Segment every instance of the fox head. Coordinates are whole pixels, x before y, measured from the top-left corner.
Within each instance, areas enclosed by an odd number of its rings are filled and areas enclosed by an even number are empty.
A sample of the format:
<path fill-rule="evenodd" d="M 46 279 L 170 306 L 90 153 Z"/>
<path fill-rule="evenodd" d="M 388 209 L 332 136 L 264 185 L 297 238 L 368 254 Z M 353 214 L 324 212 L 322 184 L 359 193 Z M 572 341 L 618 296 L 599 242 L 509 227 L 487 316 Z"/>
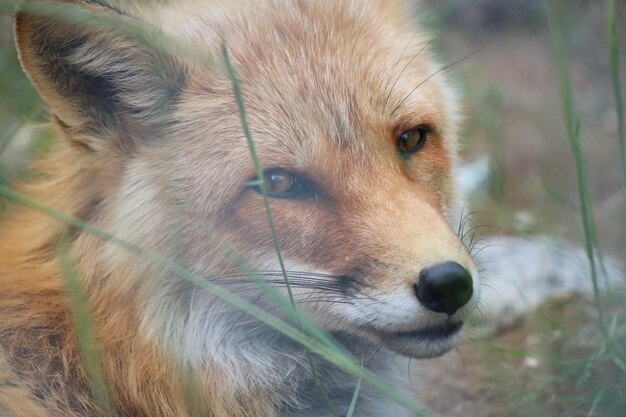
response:
<path fill-rule="evenodd" d="M 27 2 L 16 17 L 17 42 L 23 66 L 49 107 L 80 184 L 73 192 L 84 196 L 74 212 L 109 233 L 172 259 L 205 280 L 215 282 L 266 307 L 246 275 L 250 268 L 283 291 L 285 287 L 259 181 L 264 181 L 279 246 L 296 304 L 327 330 L 364 338 L 410 357 L 432 357 L 450 350 L 461 338 L 463 322 L 474 309 L 478 296 L 478 275 L 469 253 L 446 219 L 453 197 L 452 174 L 456 156 L 458 115 L 454 94 L 428 48 L 430 34 L 412 24 L 412 12 L 400 0 L 265 1 L 105 2 L 74 1 L 71 8 L 91 17 L 85 25 L 64 7 L 45 15 Z M 237 313 L 158 265 L 82 231 L 75 232 L 73 253 L 92 299 L 113 299 L 131 309 L 151 335 L 200 360 L 229 345 L 222 336 Z M 259 179 L 242 127 L 232 81 L 220 51 L 225 47 L 238 77 L 252 139 L 264 174 Z"/>

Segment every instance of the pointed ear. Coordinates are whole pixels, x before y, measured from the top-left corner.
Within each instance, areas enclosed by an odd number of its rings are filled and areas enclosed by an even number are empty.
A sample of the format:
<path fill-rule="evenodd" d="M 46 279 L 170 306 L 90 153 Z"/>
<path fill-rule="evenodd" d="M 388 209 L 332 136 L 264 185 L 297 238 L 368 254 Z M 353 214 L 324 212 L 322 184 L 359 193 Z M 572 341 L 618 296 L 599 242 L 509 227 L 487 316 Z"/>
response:
<path fill-rule="evenodd" d="M 126 22 L 138 25 L 138 21 L 120 11 L 101 6 L 101 1 L 90 5 L 62 5 L 62 7 L 82 8 L 88 15 L 112 17 L 119 21 L 115 29 L 105 27 L 101 24 L 93 25 L 36 14 L 26 7 L 16 13 L 15 28 L 18 51 L 24 69 L 62 127 L 71 132 L 74 139 L 84 135 L 86 141 L 97 141 L 103 136 L 115 137 L 116 141 L 137 140 L 138 134 L 146 135 L 163 125 L 185 82 L 185 71 L 183 65 L 172 56 L 151 46 L 146 37 L 120 30 Z M 92 143 L 83 143 L 91 149 L 103 146 Z"/>

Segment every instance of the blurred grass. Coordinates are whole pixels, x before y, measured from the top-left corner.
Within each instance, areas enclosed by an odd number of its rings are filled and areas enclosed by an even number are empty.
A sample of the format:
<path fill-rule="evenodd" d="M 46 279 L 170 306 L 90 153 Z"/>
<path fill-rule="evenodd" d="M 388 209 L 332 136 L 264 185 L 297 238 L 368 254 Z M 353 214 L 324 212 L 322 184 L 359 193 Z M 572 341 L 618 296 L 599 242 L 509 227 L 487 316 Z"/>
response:
<path fill-rule="evenodd" d="M 27 118 L 31 118 L 39 107 L 40 101 L 37 93 L 23 73 L 21 69 L 15 48 L 12 31 L 12 20 L 10 16 L 0 15 L 0 159 L 9 146 L 19 128 Z M 0 160 L 0 184 L 8 184 L 12 175 L 8 168 Z M 0 198 L 0 214 L 7 205 Z"/>
<path fill-rule="evenodd" d="M 544 386 L 556 392 L 555 386 L 565 381 L 574 380 L 578 389 L 565 390 L 570 396 L 564 400 L 571 412 L 580 412 L 588 415 L 621 416 L 626 410 L 626 385 L 623 378 L 626 374 L 626 356 L 625 351 L 626 327 L 616 325 L 623 320 L 623 310 L 616 310 L 610 320 L 605 313 L 607 297 L 603 299 L 600 289 L 598 272 L 602 265 L 602 255 L 598 259 L 597 254 L 601 252 L 593 212 L 585 157 L 581 143 L 581 120 L 576 114 L 569 67 L 568 52 L 563 24 L 559 17 L 559 10 L 563 9 L 563 4 L 552 0 L 546 7 L 549 26 L 556 57 L 557 76 L 567 137 L 573 157 L 578 185 L 579 207 L 584 234 L 581 242 L 585 249 L 589 263 L 590 279 L 593 285 L 594 308 L 599 332 L 592 340 L 597 340 L 598 344 L 589 358 L 581 358 L 577 355 L 563 355 L 563 351 L 556 355 L 544 355 L 555 369 L 555 376 Z M 615 20 L 615 9 L 611 8 L 609 0 L 609 14 L 608 19 L 611 66 L 613 71 L 617 65 L 617 51 L 613 49 L 617 42 L 616 32 L 613 27 Z M 621 132 L 624 115 L 620 109 L 621 92 L 617 91 L 616 96 L 618 127 L 618 138 Z M 619 88 L 619 77 L 613 77 L 613 89 Z M 615 378 L 598 379 L 597 375 L 614 375 Z M 620 168 L 624 168 L 624 154 L 620 153 L 621 157 Z M 538 388 L 532 396 L 540 395 L 542 390 Z M 623 144 L 620 140 L 620 149 L 623 153 Z M 593 326 L 593 322 L 582 329 Z M 608 319 L 612 323 L 609 329 Z"/>
<path fill-rule="evenodd" d="M 234 95 L 236 100 L 240 118 L 241 126 L 253 161 L 256 174 L 256 179 L 253 184 L 248 184 L 254 186 L 258 186 L 262 196 L 267 218 L 271 231 L 272 239 L 279 265 L 285 284 L 289 301 L 294 311 L 298 311 L 296 305 L 285 267 L 277 233 L 274 222 L 268 196 L 263 169 L 259 158 L 256 152 L 254 142 L 248 124 L 246 110 L 237 75 L 230 59 L 226 43 L 222 43 L 222 57 L 231 81 Z M 334 417 L 339 417 L 336 409 L 329 397 L 319 378 L 316 368 L 313 361 L 311 350 L 305 344 L 306 355 L 315 385 L 316 385 L 330 409 Z M 298 328 L 302 329 L 302 323 L 296 315 Z M 360 378 L 357 387 L 357 393 L 360 388 Z M 357 396 L 355 393 L 355 400 Z"/>
<path fill-rule="evenodd" d="M 597 326 L 588 325 L 598 319 L 595 304 L 567 297 L 545 305 L 522 324 L 524 330 L 517 333 L 514 340 L 506 336 L 499 339 L 497 344 L 520 346 L 524 355 L 515 356 L 493 353 L 487 354 L 491 361 L 495 355 L 500 356 L 501 366 L 494 369 L 494 386 L 503 398 L 512 415 L 523 417 L 550 416 L 588 416 L 621 417 L 626 409 L 626 383 L 624 371 L 615 365 L 613 353 L 605 348 L 604 337 Z M 613 306 L 608 312 L 613 319 L 609 332 L 615 343 L 626 345 L 625 311 L 622 307 Z"/>
<path fill-rule="evenodd" d="M 85 367 L 86 375 L 95 403 L 98 408 L 97 412 L 99 417 L 114 417 L 115 413 L 107 385 L 101 359 L 101 350 L 94 329 L 85 292 L 82 286 L 80 278 L 70 257 L 71 244 L 66 236 L 60 235 L 55 242 L 55 250 L 61 269 L 62 275 L 65 281 L 65 289 L 80 348 L 81 359 Z"/>
<path fill-rule="evenodd" d="M 482 0 L 476 2 L 459 0 L 448 4 L 447 16 L 438 20 L 448 26 L 441 30 L 441 51 L 444 56 L 455 57 L 467 51 L 485 48 L 475 57 L 453 69 L 462 81 L 468 121 L 463 137 L 463 154 L 467 160 L 486 152 L 498 160 L 497 150 L 504 150 L 505 165 L 502 179 L 505 195 L 502 200 L 484 198 L 481 194 L 472 202 L 475 211 L 493 213 L 488 217 L 478 217 L 479 222 L 494 224 L 503 231 L 527 230 L 565 238 L 571 241 L 578 240 L 579 233 L 572 225 L 578 223 L 578 191 L 574 160 L 565 151 L 562 124 L 557 117 L 560 113 L 559 83 L 552 68 L 553 52 L 541 1 L 513 0 L 509 2 Z M 581 146 L 585 156 L 590 195 L 594 208 L 597 233 L 601 237 L 603 253 L 621 256 L 626 252 L 626 229 L 623 218 L 626 208 L 618 158 L 617 126 L 620 121 L 613 97 L 616 90 L 611 82 L 607 46 L 607 15 L 604 2 L 569 1 L 558 6 L 567 36 L 566 43 L 570 54 L 569 67 L 576 96 L 574 100 L 581 117 Z M 489 90 L 498 90 L 502 96 L 501 106 L 496 112 L 488 94 Z M 626 20 L 625 7 L 616 7 L 617 28 L 623 27 Z M 501 125 L 495 129 L 478 121 L 499 117 Z M 497 11 L 509 7 L 509 12 L 499 12 L 504 16 L 499 23 L 489 23 Z M 617 45 L 626 45 L 625 31 L 617 31 Z M 621 70 L 619 75 L 623 85 L 626 74 Z M 624 48 L 619 46 L 618 53 L 623 58 Z"/>
<path fill-rule="evenodd" d="M 619 43 L 617 35 L 617 17 L 615 0 L 607 0 L 607 12 L 609 43 L 609 50 L 611 77 L 615 100 L 615 108 L 618 126 L 617 135 L 620 147 L 620 154 L 622 173 L 622 180 L 626 190 L 626 136 L 624 124 L 624 108 L 623 104 L 620 71 L 620 60 Z"/>
<path fill-rule="evenodd" d="M 119 238 L 105 231 L 94 227 L 76 218 L 54 210 L 13 190 L 6 186 L 0 185 L 0 196 L 14 202 L 37 210 L 64 224 L 79 228 L 86 232 L 111 243 L 140 257 L 159 265 L 201 289 L 248 313 L 275 330 L 293 340 L 342 369 L 356 377 L 357 387 L 359 379 L 366 382 L 400 404 L 404 405 L 417 416 L 430 417 L 431 413 L 407 396 L 395 390 L 379 377 L 365 369 L 327 333 L 321 329 L 306 315 L 291 307 L 289 303 L 285 304 L 284 297 L 268 284 L 264 284 L 262 276 L 235 254 L 230 254 L 234 263 L 241 269 L 246 272 L 251 280 L 259 285 L 264 292 L 274 301 L 277 307 L 290 314 L 290 318 L 301 324 L 305 331 L 297 329 L 288 323 L 222 287 L 195 274 L 179 264 L 139 245 Z M 79 294 L 73 302 L 75 310 L 80 312 L 84 308 Z M 88 343 L 91 338 L 89 331 L 82 336 Z M 71 268 L 71 263 L 65 265 Z"/>
<path fill-rule="evenodd" d="M 36 91 L 22 72 L 14 45 L 12 30 L 12 17 L 0 15 L 0 127 L 0 146 L 11 137 L 15 126 L 20 125 L 27 115 L 31 115 L 39 106 L 40 100 Z"/>
<path fill-rule="evenodd" d="M 557 19 L 556 11 L 550 3 L 547 7 L 548 21 L 556 54 L 556 62 L 563 115 L 569 143 L 575 163 L 575 170 L 578 181 L 578 189 L 581 214 L 584 234 L 582 242 L 587 254 L 590 270 L 590 278 L 592 282 L 595 301 L 598 314 L 598 321 L 606 342 L 611 343 L 607 330 L 602 305 L 600 299 L 598 280 L 598 267 L 596 263 L 596 253 L 598 249 L 598 240 L 588 187 L 588 179 L 585 161 L 581 145 L 580 132 L 580 121 L 575 114 L 571 84 L 567 59 L 567 50 L 560 22 Z"/>
<path fill-rule="evenodd" d="M 624 57 L 626 12 L 624 4 L 613 0 L 590 2 L 586 1 L 490 0 L 455 0 L 444 2 L 430 1 L 441 12 L 433 21 L 446 26 L 438 43 L 444 57 L 454 57 L 466 51 L 485 47 L 478 56 L 455 70 L 462 81 L 468 119 L 463 136 L 465 157 L 470 159 L 485 154 L 489 154 L 493 171 L 504 160 L 502 175 L 492 176 L 489 189 L 473 197 L 471 205 L 479 222 L 496 226 L 496 233 L 546 235 L 579 242 L 587 249 L 589 278 L 594 284 L 594 302 L 592 306 L 583 298 L 570 298 L 555 310 L 550 302 L 540 313 L 524 320 L 520 327 L 494 340 L 476 340 L 471 344 L 477 356 L 492 373 L 489 389 L 497 392 L 502 400 L 489 398 L 503 407 L 492 414 L 486 406 L 483 416 L 592 416 L 615 417 L 626 415 L 626 373 L 624 369 L 624 348 L 626 344 L 626 295 L 622 289 L 607 294 L 598 288 L 598 280 L 602 275 L 602 264 L 594 254 L 612 256 L 623 263 L 626 258 L 626 203 L 624 183 L 623 125 L 626 116 L 621 104 L 625 74 L 618 65 Z M 544 7 L 547 3 L 554 8 L 552 30 L 556 37 L 552 39 Z M 494 233 L 493 229 L 479 229 L 484 233 Z M 496 91 L 502 100 L 494 100 Z"/>

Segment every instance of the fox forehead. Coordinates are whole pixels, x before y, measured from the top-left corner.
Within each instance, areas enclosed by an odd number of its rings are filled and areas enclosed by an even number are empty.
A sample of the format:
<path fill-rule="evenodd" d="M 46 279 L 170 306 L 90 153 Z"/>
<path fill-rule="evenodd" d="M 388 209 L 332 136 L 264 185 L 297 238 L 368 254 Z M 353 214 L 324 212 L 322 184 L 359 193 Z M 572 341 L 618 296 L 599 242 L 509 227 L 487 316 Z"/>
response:
<path fill-rule="evenodd" d="M 363 150 L 366 140 L 390 140 L 402 131 L 422 124 L 444 130 L 449 123 L 449 111 L 443 107 L 446 86 L 438 76 L 420 84 L 437 71 L 427 47 L 429 41 L 424 32 L 387 17 L 390 11 L 371 1 L 301 2 L 278 2 L 265 0 L 246 7 L 247 13 L 239 12 L 236 3 L 216 2 L 217 6 L 199 10 L 190 5 L 169 18 L 168 27 L 181 27 L 176 34 L 193 40 L 215 54 L 218 61 L 222 42 L 226 44 L 241 82 L 249 120 L 256 141 L 270 141 L 288 153 L 303 155 L 315 152 L 311 147 L 314 139 L 321 138 Z M 210 70 L 191 71 L 184 101 L 186 117 L 197 117 L 202 120 L 209 112 L 214 120 L 213 127 L 226 137 L 242 136 L 236 115 L 230 80 L 222 65 L 217 64 Z M 191 21 L 183 25 L 176 25 L 184 16 Z"/>

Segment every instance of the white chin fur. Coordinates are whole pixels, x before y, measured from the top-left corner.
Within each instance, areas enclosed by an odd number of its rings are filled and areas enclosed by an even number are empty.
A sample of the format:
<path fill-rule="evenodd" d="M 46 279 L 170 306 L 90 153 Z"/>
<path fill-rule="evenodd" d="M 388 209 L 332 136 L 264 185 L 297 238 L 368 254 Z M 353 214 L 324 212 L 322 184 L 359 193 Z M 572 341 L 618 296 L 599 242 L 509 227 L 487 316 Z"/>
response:
<path fill-rule="evenodd" d="M 409 357 L 422 359 L 438 357 L 443 355 L 453 349 L 461 341 L 464 331 L 460 330 L 455 333 L 437 338 L 423 338 L 415 337 L 411 338 L 400 336 L 385 336 L 380 338 L 380 342 L 389 349 L 402 355 Z"/>
<path fill-rule="evenodd" d="M 411 297 L 399 291 L 396 293 L 373 297 L 356 297 L 349 303 L 339 303 L 319 305 L 304 303 L 300 306 L 308 312 L 317 324 L 329 331 L 338 331 L 355 335 L 367 339 L 376 344 L 380 344 L 399 354 L 414 358 L 430 358 L 440 356 L 451 350 L 461 341 L 463 334 L 462 323 L 472 311 L 476 303 L 475 298 L 452 317 L 439 313 L 434 313 L 427 310 Z M 296 298 L 305 299 L 306 294 L 300 293 Z"/>

